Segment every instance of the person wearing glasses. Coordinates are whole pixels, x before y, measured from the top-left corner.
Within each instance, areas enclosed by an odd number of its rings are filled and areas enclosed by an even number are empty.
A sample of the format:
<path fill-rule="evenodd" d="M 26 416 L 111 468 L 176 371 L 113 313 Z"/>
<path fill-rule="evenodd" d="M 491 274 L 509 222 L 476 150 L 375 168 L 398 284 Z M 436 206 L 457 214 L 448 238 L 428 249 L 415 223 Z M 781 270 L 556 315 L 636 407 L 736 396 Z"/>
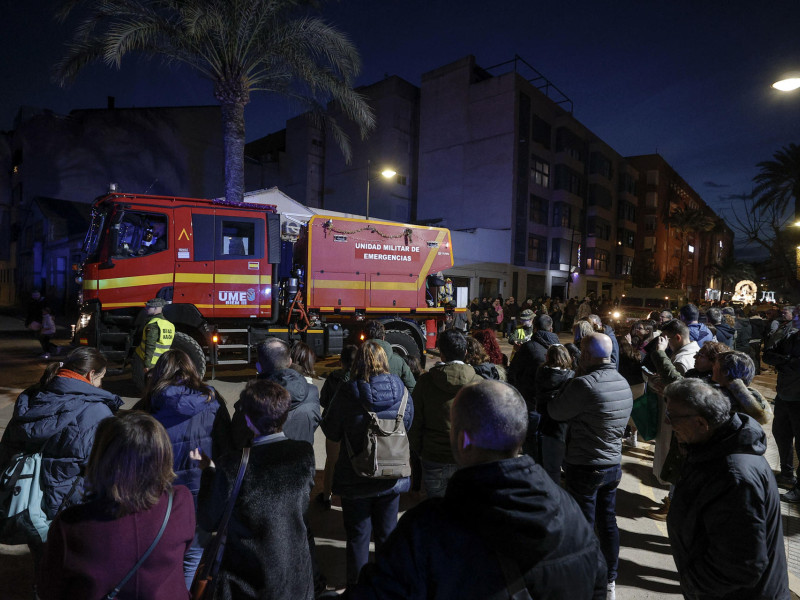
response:
<path fill-rule="evenodd" d="M 675 488 L 667 523 L 670 545 L 679 575 L 681 591 L 686 598 L 764 598 L 788 600 L 790 596 L 778 490 L 771 469 L 764 456 L 767 442 L 765 432 L 753 418 L 741 413 L 731 414 L 731 403 L 720 391 L 697 379 L 685 378 L 666 387 L 664 393 L 667 400 L 666 420 L 670 423 L 678 442 L 687 451 L 687 459 Z"/>

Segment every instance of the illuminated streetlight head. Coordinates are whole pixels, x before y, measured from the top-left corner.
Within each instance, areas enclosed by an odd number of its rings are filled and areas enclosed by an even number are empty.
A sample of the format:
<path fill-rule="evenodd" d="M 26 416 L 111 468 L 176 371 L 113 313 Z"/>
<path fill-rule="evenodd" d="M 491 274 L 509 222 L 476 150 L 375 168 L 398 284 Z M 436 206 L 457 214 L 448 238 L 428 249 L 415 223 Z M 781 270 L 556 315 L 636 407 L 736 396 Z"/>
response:
<path fill-rule="evenodd" d="M 793 77 L 778 81 L 772 84 L 772 87 L 778 90 L 783 91 L 792 91 L 800 88 L 800 77 Z"/>
<path fill-rule="evenodd" d="M 395 176 L 397 172 L 390 168 L 387 168 L 381 171 L 381 175 L 387 179 Z"/>

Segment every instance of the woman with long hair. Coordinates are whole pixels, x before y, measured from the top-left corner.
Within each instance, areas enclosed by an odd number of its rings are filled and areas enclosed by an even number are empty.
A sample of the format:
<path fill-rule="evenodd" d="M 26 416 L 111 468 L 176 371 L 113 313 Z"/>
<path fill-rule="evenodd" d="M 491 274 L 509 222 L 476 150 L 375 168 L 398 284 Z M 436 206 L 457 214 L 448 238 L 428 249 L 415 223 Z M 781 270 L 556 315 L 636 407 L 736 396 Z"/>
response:
<path fill-rule="evenodd" d="M 85 503 L 66 509 L 54 519 L 43 553 L 37 588 L 41 600 L 92 600 L 106 597 L 131 571 L 154 540 L 159 539 L 148 556 L 120 590 L 120 598 L 148 600 L 169 600 L 189 597 L 183 578 L 182 560 L 195 532 L 195 510 L 190 492 L 184 486 L 173 486 L 172 447 L 164 427 L 149 415 L 133 412 L 118 418 L 107 418 L 99 424 L 86 470 L 87 494 Z"/>
<path fill-rule="evenodd" d="M 356 584 L 361 568 L 368 562 L 370 538 L 373 533 L 376 549 L 380 548 L 396 525 L 400 493 L 410 490 L 410 478 L 382 479 L 364 477 L 356 474 L 349 457 L 361 452 L 369 419 L 367 411 L 374 412 L 381 419 L 396 419 L 403 400 L 407 398 L 403 420 L 406 430 L 410 429 L 413 418 L 413 402 L 401 379 L 390 373 L 386 353 L 375 341 L 369 340 L 359 348 L 352 366 L 350 382 L 345 383 L 326 412 L 321 425 L 327 438 L 335 442 L 346 442 L 350 449 L 340 452 L 334 471 L 333 493 L 340 496 L 346 537 L 346 568 L 348 585 Z"/>
<path fill-rule="evenodd" d="M 487 355 L 490 362 L 496 365 L 503 365 L 503 354 L 501 350 L 495 334 L 491 329 L 482 329 L 474 332 L 472 336 L 482 345 Z"/>
<path fill-rule="evenodd" d="M 554 420 L 548 413 L 548 403 L 555 401 L 564 385 L 576 375 L 572 367 L 572 358 L 566 347 L 560 344 L 553 344 L 547 350 L 545 363 L 538 367 L 535 380 L 536 400 L 536 410 L 542 416 L 539 423 L 540 443 L 541 449 L 540 458 L 542 466 L 554 482 L 560 486 L 561 468 L 565 453 L 566 443 L 567 424 Z"/>
<path fill-rule="evenodd" d="M 206 385 L 199 376 L 193 362 L 184 351 L 170 349 L 162 355 L 152 370 L 142 399 L 135 407 L 149 413 L 165 427 L 171 443 L 174 459 L 173 468 L 176 474 L 176 483 L 187 486 L 195 500 L 199 491 L 202 471 L 197 462 L 190 457 L 190 452 L 199 448 L 203 453 L 216 459 L 232 449 L 230 418 L 224 400 L 213 387 Z M 198 533 L 198 538 L 194 541 L 185 558 L 184 567 L 187 590 L 190 586 L 206 543 L 202 533 Z"/>
<path fill-rule="evenodd" d="M 466 336 L 467 346 L 467 354 L 464 362 L 472 366 L 480 377 L 487 379 L 501 380 L 500 370 L 502 370 L 502 380 L 505 380 L 505 371 L 490 361 L 489 357 L 481 343 L 473 337 Z"/>
<path fill-rule="evenodd" d="M 67 354 L 61 362 L 50 363 L 37 384 L 21 393 L 15 403 L 13 415 L 0 440 L 0 465 L 7 465 L 12 456 L 21 452 L 29 453 L 42 452 L 42 471 L 43 509 L 47 519 L 52 519 L 61 510 L 82 500 L 84 489 L 84 472 L 92 447 L 95 431 L 102 420 L 117 412 L 123 401 L 119 396 L 101 389 L 107 362 L 104 356 L 95 348 L 79 347 Z M 28 542 L 37 567 L 43 539 L 33 534 Z"/>

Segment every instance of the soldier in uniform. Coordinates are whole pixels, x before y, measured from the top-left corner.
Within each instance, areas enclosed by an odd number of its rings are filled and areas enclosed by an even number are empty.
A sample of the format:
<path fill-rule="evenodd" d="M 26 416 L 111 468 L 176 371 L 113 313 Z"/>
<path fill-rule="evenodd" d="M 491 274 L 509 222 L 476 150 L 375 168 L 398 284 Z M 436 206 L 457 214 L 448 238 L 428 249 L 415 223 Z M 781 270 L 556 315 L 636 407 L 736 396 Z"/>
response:
<path fill-rule="evenodd" d="M 170 349 L 176 332 L 175 327 L 171 322 L 162 316 L 162 310 L 167 303 L 164 299 L 155 298 L 146 302 L 145 309 L 149 319 L 143 330 L 141 342 L 136 351 L 137 356 L 142 359 L 145 373 L 149 371 L 156 363 L 162 354 Z"/>

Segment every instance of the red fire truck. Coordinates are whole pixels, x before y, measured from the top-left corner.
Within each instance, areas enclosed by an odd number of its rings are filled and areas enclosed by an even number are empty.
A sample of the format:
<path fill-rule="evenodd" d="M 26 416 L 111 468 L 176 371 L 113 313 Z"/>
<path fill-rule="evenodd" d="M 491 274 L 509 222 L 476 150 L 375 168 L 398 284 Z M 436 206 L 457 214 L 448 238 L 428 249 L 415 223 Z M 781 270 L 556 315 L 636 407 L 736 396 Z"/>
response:
<path fill-rule="evenodd" d="M 168 301 L 163 315 L 176 325 L 177 335 L 173 345 L 187 352 L 204 374 L 206 365 L 248 363 L 254 360 L 254 346 L 268 336 L 305 340 L 319 356 L 339 354 L 346 340 L 359 337 L 359 324 L 370 318 L 384 322 L 388 341 L 399 353 L 417 355 L 426 348 L 425 322 L 433 335 L 446 316 L 440 298 L 442 279 L 435 275 L 453 265 L 450 233 L 447 229 L 379 221 L 314 215 L 295 239 L 281 239 L 280 217 L 275 206 L 201 199 L 130 194 L 112 192 L 98 198 L 93 205 L 91 225 L 83 247 L 87 257 L 82 269 L 82 307 L 74 342 L 99 348 L 110 360 L 132 360 L 135 380 L 142 378 L 133 352 L 145 321 L 144 302 L 157 296 Z"/>

